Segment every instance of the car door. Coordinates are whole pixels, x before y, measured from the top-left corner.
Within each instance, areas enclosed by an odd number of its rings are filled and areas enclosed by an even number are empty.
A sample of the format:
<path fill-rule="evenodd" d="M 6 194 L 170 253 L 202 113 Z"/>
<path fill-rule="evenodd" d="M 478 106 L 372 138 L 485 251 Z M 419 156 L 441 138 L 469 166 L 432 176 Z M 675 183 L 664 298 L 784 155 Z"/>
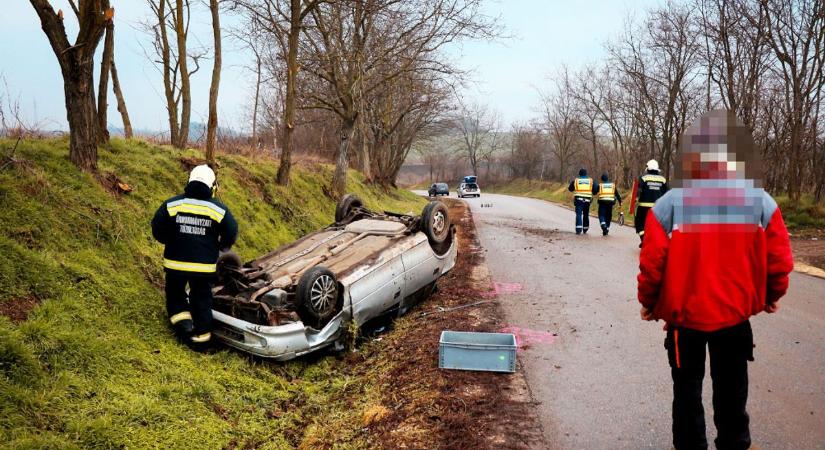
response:
<path fill-rule="evenodd" d="M 403 265 L 405 270 L 404 281 L 405 279 L 404 294 L 405 297 L 410 296 L 420 289 L 436 280 L 440 274 L 441 266 L 440 262 L 435 256 L 426 237 L 422 235 L 418 235 L 414 237 L 418 241 L 416 245 L 402 254 Z"/>
<path fill-rule="evenodd" d="M 400 301 L 405 290 L 404 266 L 400 255 L 396 255 L 389 260 L 383 263 L 352 284 L 350 291 L 352 302 L 354 319 L 359 325 L 377 316 L 391 308 Z"/>

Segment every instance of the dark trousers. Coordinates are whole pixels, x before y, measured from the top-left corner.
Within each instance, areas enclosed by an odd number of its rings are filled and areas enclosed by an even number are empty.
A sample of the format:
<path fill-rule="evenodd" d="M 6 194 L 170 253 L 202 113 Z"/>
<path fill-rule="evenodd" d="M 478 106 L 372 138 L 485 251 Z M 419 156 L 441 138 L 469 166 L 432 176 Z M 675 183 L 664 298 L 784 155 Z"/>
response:
<path fill-rule="evenodd" d="M 749 430 L 749 417 L 746 411 L 748 388 L 747 361 L 753 361 L 753 337 L 749 320 L 738 325 L 712 332 L 703 332 L 684 328 L 670 327 L 665 342 L 673 380 L 673 445 L 678 450 L 708 449 L 702 399 L 702 385 L 705 367 L 706 347 L 710 356 L 710 367 L 713 391 L 713 417 L 718 433 L 715 443 L 718 450 L 747 449 L 752 445 Z"/>
<path fill-rule="evenodd" d="M 651 208 L 647 207 L 637 206 L 635 214 L 634 223 L 636 231 L 639 236 L 642 241 L 644 237 L 645 224 L 646 218 L 648 212 Z"/>
<path fill-rule="evenodd" d="M 586 233 L 589 228 L 589 213 L 591 202 L 590 200 L 585 200 L 577 198 L 574 201 L 576 216 L 576 233 L 579 234 L 583 232 Z"/>
<path fill-rule="evenodd" d="M 608 202 L 598 202 L 598 215 L 600 223 L 601 228 L 605 231 L 609 230 L 612 219 L 612 215 L 614 203 Z"/>
<path fill-rule="evenodd" d="M 195 275 L 179 271 L 167 270 L 165 287 L 167 312 L 173 326 L 180 331 L 181 325 L 186 326 L 186 320 L 191 321 L 192 327 L 191 336 L 188 343 L 199 344 L 204 344 L 209 342 L 211 338 L 212 322 L 212 277 L 199 274 Z M 188 296 L 186 290 L 187 283 L 189 287 Z"/>

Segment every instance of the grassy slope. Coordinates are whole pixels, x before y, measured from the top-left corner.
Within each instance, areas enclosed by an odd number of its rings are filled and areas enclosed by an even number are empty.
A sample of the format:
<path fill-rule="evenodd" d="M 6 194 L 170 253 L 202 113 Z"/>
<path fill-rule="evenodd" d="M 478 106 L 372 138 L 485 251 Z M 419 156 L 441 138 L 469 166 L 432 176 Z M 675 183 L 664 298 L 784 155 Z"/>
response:
<path fill-rule="evenodd" d="M 806 232 L 812 230 L 825 230 L 825 205 L 816 205 L 810 197 L 804 197 L 800 203 L 793 203 L 785 196 L 777 196 L 776 199 L 779 204 L 788 227 L 791 232 Z M 541 199 L 558 203 L 570 204 L 573 195 L 567 191 L 567 186 L 560 183 L 519 179 L 504 185 L 485 188 L 488 192 L 523 196 Z M 620 191 L 626 200 L 625 209 L 629 208 L 629 202 L 631 191 L 630 188 Z M 627 222 L 632 225 L 633 213 L 626 213 Z"/>
<path fill-rule="evenodd" d="M 135 189 L 131 194 L 118 198 L 105 190 L 90 175 L 78 172 L 68 161 L 67 140 L 23 141 L 16 154 L 30 162 L 0 171 L 0 304 L 33 297 L 41 302 L 23 323 L 14 324 L 0 315 L 0 440 L 13 448 L 154 446 L 218 448 L 234 443 L 274 448 L 288 447 L 337 429 L 336 438 L 356 445 L 363 444 L 353 421 L 362 407 L 351 393 L 357 381 L 341 375 L 336 358 L 278 364 L 262 363 L 228 351 L 200 356 L 175 343 L 167 329 L 162 292 L 161 246 L 152 240 L 148 224 L 158 203 L 181 190 L 186 176 L 180 156 L 198 157 L 195 152 L 180 152 L 139 142 L 116 140 L 99 157 L 102 172 L 112 171 Z M 322 194 L 322 182 L 331 178 L 331 167 L 296 168 L 289 189 L 273 185 L 277 166 L 268 161 L 220 156 L 220 198 L 229 205 L 240 224 L 241 236 L 236 249 L 246 260 L 332 221 L 335 203 Z M 387 194 L 364 186 L 354 171 L 349 178 L 350 187 L 371 207 L 405 212 L 423 207 L 423 201 L 401 190 Z M 11 142 L 0 140 L 0 150 L 13 146 Z"/>

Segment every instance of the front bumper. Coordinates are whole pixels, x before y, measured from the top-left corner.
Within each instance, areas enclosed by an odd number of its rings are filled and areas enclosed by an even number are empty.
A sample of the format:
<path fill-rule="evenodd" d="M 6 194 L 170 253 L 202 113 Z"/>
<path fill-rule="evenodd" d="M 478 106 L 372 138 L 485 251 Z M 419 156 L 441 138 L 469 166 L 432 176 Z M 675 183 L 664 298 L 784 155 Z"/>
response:
<path fill-rule="evenodd" d="M 213 334 L 217 339 L 229 346 L 260 357 L 274 359 L 280 361 L 286 361 L 330 345 L 339 337 L 343 320 L 343 312 L 335 317 L 321 330 L 315 330 L 299 322 L 277 326 L 268 326 L 253 324 L 213 310 L 214 327 Z"/>

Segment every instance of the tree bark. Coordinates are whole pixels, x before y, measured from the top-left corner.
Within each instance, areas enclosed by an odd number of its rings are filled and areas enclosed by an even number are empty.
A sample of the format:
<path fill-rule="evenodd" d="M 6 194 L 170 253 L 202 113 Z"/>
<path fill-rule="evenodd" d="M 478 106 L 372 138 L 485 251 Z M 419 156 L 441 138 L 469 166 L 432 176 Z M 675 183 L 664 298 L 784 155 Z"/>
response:
<path fill-rule="evenodd" d="M 184 149 L 188 144 L 189 131 L 191 112 L 191 97 L 190 78 L 187 63 L 188 58 L 186 49 L 187 33 L 184 16 L 184 3 L 188 12 L 188 1 L 182 0 L 176 0 L 176 32 L 178 52 L 178 64 L 180 72 L 181 90 L 181 97 L 182 101 L 180 125 L 178 141 L 173 143 L 177 148 Z"/>
<path fill-rule="evenodd" d="M 291 167 L 291 156 L 293 144 L 292 139 L 294 128 L 296 96 L 296 80 L 298 72 L 298 42 L 301 29 L 302 14 L 301 0 L 290 0 L 290 25 L 287 44 L 287 71 L 286 90 L 283 117 L 283 136 L 281 144 L 281 150 L 280 164 L 277 175 L 277 185 L 288 185 Z"/>
<path fill-rule="evenodd" d="M 107 119 L 108 105 L 107 101 L 108 97 L 108 89 L 109 77 L 113 60 L 114 40 L 114 24 L 110 21 L 106 26 L 104 43 L 101 64 L 98 90 L 97 111 L 97 115 L 99 127 L 99 132 L 98 137 L 101 144 L 108 143 L 110 136 L 108 129 L 108 121 Z"/>
<path fill-rule="evenodd" d="M 349 145 L 352 139 L 355 129 L 355 120 L 346 118 L 342 122 L 340 132 L 340 142 L 336 157 L 336 165 L 332 183 L 332 193 L 339 197 L 345 193 L 346 187 L 348 165 Z"/>
<path fill-rule="evenodd" d="M 113 89 L 117 102 L 117 109 L 121 116 L 124 130 L 124 135 L 126 139 L 131 139 L 133 136 L 133 131 L 125 100 L 121 88 L 115 62 L 113 57 L 111 68 L 111 73 Z"/>
<path fill-rule="evenodd" d="M 167 0 L 158 0 L 157 14 L 160 40 L 160 49 L 164 88 L 164 92 L 167 104 L 167 115 L 169 124 L 170 136 L 170 143 L 176 146 L 179 139 L 178 110 L 178 104 L 175 97 L 173 75 L 173 70 L 171 64 L 171 51 L 168 34 L 166 20 L 167 15 L 166 10 Z"/>
<path fill-rule="evenodd" d="M 64 73 L 64 87 L 67 115 L 70 131 L 70 160 L 79 168 L 92 172 L 97 171 L 97 160 L 99 124 L 92 90 L 94 69 L 92 59 L 70 58 L 69 71 Z"/>
<path fill-rule="evenodd" d="M 214 43 L 214 61 L 209 96 L 209 109 L 207 125 L 206 159 L 210 162 L 214 162 L 216 145 L 218 121 L 217 112 L 217 103 L 220 80 L 221 67 L 222 59 L 220 21 L 218 0 L 210 0 L 210 9 L 211 13 Z"/>

